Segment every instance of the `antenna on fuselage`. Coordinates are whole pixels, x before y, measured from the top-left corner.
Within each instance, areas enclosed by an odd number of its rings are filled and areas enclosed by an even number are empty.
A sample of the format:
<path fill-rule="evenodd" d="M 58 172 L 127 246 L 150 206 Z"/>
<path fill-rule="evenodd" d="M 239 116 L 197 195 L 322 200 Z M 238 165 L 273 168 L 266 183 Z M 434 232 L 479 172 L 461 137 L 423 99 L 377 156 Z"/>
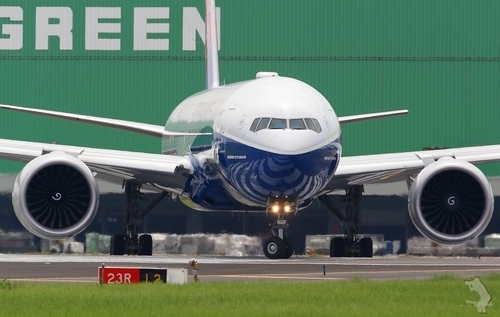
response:
<path fill-rule="evenodd" d="M 215 0 L 205 0 L 205 7 L 206 12 L 205 17 L 205 47 L 206 85 L 206 89 L 210 89 L 220 86 L 219 77 L 218 54 L 218 43 L 217 32 L 216 15 Z"/>

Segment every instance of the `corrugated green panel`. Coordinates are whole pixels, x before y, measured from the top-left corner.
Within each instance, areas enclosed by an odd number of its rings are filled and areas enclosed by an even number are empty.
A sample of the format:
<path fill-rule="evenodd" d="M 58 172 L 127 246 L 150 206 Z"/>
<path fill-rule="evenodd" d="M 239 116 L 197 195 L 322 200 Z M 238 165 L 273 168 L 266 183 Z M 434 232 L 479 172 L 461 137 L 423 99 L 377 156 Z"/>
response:
<path fill-rule="evenodd" d="M 417 1 L 401 0 L 371 1 L 326 0 L 312 2 L 297 0 L 288 1 L 219 1 L 224 11 L 223 27 L 229 24 L 236 32 L 226 32 L 222 35 L 224 42 L 224 53 L 228 55 L 292 57 L 293 56 L 308 57 L 436 57 L 498 57 L 498 31 L 500 22 L 497 16 L 500 6 L 499 1 L 455 0 L 436 1 L 432 0 L 421 0 Z M 239 45 L 235 46 L 228 44 L 239 41 Z M 239 9 L 233 12 L 233 6 Z"/>
<path fill-rule="evenodd" d="M 493 0 L 418 0 L 386 0 L 376 1 L 320 0 L 309 2 L 301 0 L 248 1 L 220 0 L 216 3 L 221 9 L 222 46 L 221 54 L 226 57 L 313 57 L 347 58 L 374 57 L 402 57 L 406 58 L 421 57 L 481 57 L 485 58 L 498 57 L 498 31 L 500 24 L 497 13 L 500 8 L 500 2 Z M 31 0 L 2 0 L 2 7 L 13 6 L 22 8 L 23 12 L 24 40 L 23 49 L 16 51 L 3 51 L 1 55 L 20 56 L 91 56 L 112 57 L 121 56 L 200 57 L 204 49 L 199 45 L 195 53 L 182 50 L 183 38 L 184 9 L 195 6 L 203 14 L 203 0 L 166 1 L 158 0 L 83 0 L 75 3 L 65 0 L 45 0 L 35 2 Z M 133 51 L 134 10 L 138 7 L 169 7 L 169 18 L 155 21 L 170 24 L 168 33 L 157 37 L 169 39 L 169 51 Z M 58 50 L 59 41 L 56 37 L 50 38 L 49 50 L 35 50 L 35 24 L 37 9 L 43 7 L 67 7 L 71 10 L 73 42 L 71 50 Z M 102 21 L 121 26 L 118 34 L 105 35 L 101 37 L 121 39 L 120 51 L 90 51 L 85 49 L 86 21 L 86 9 L 91 7 L 104 8 L 120 8 L 120 18 Z M 0 22 L 10 24 L 9 19 L 0 17 Z"/>
<path fill-rule="evenodd" d="M 405 108 L 411 110 L 408 116 L 347 125 L 343 127 L 344 154 L 352 155 L 412 150 L 435 146 L 450 147 L 500 143 L 500 129 L 497 122 L 500 117 L 498 78 L 500 71 L 500 2 L 491 0 L 421 0 L 417 1 L 401 0 L 326 0 L 308 1 L 298 0 L 250 1 L 218 0 L 217 4 L 221 9 L 221 80 L 228 83 L 253 78 L 257 71 L 265 70 L 300 79 L 310 84 L 325 95 L 339 115 L 346 115 Z M 170 0 L 83 0 L 75 2 L 64 0 L 5 0 L 0 6 L 0 40 L 7 38 L 8 26 L 23 26 L 23 47 L 19 50 L 2 50 L 0 45 L 0 103 L 28 106 L 145 122 L 162 125 L 175 105 L 191 94 L 204 88 L 202 39 L 196 34 L 183 34 L 183 27 L 186 23 L 183 13 L 188 7 L 196 7 L 203 16 L 203 0 L 174 1 Z M 6 138 L 152 152 L 160 152 L 160 140 L 114 130 L 1 111 L 0 116 L 0 137 Z M 169 49 L 160 51 L 139 51 L 134 49 L 134 7 L 169 7 L 169 18 L 151 21 L 151 23 L 169 23 L 169 32 L 155 37 L 169 38 Z M 85 50 L 85 12 L 87 7 L 121 7 L 121 18 L 101 21 L 120 25 L 120 33 L 101 36 L 120 39 L 120 51 Z M 37 7 L 70 7 L 72 15 L 72 47 L 68 50 L 60 50 L 58 37 L 50 37 L 48 50 L 35 49 Z M 22 7 L 23 22 L 13 22 L 1 16 L 7 6 Z M 185 39 L 196 39 L 196 51 L 182 50 Z M 3 163 L 0 172 L 19 170 L 20 164 Z M 500 169 L 497 164 L 485 168 L 489 175 L 500 175 Z"/>
<path fill-rule="evenodd" d="M 200 72 L 193 69 L 204 67 L 202 62 L 190 62 L 191 68 L 180 62 L 151 60 L 123 61 L 66 60 L 62 61 L 52 60 L 0 60 L 0 68 L 3 74 L 9 74 L 8 79 L 2 85 L 2 103 L 29 106 L 146 122 L 163 125 L 172 109 L 186 96 L 196 91 L 193 87 L 195 80 L 189 86 L 181 83 L 189 83 L 190 79 L 199 77 Z M 72 123 L 3 111 L 0 118 L 6 122 L 1 126 L 2 137 L 15 138 L 28 138 L 39 141 L 55 141 L 63 143 L 73 140 L 81 144 L 92 146 L 98 145 L 115 147 L 123 144 L 138 150 L 151 149 L 152 141 L 158 145 L 156 151 L 160 151 L 159 140 L 92 126 Z M 169 88 L 163 84 L 163 76 L 169 72 L 176 73 L 177 83 Z M 204 78 L 195 81 L 200 89 L 203 87 Z M 19 121 L 19 125 L 12 124 Z M 130 145 L 130 136 L 133 141 Z"/>

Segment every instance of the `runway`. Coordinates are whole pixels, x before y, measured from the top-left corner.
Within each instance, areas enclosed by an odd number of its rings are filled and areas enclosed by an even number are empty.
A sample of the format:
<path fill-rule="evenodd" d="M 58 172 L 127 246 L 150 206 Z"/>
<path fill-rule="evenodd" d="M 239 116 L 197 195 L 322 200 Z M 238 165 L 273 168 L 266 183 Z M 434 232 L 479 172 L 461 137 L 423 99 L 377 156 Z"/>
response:
<path fill-rule="evenodd" d="M 199 262 L 199 277 L 201 282 L 226 281 L 335 281 L 353 278 L 360 278 L 377 280 L 398 279 L 421 279 L 444 274 L 456 275 L 465 278 L 500 272 L 500 258 L 469 258 L 403 257 L 345 258 L 313 257 L 293 257 L 287 260 L 271 260 L 261 257 L 228 257 L 198 256 L 194 258 Z M 188 264 L 193 256 L 163 255 L 155 255 L 151 257 L 95 255 L 36 255 L 0 254 L 0 280 L 7 279 L 12 281 L 85 283 L 97 283 L 97 268 L 102 265 L 109 266 L 172 268 L 190 268 Z M 190 274 L 189 281 L 194 280 Z"/>

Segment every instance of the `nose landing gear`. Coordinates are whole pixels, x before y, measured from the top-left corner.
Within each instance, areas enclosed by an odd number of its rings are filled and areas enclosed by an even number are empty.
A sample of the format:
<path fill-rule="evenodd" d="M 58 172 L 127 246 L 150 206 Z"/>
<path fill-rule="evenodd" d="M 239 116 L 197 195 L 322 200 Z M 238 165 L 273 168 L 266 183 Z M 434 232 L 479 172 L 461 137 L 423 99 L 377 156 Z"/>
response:
<path fill-rule="evenodd" d="M 284 235 L 284 230 L 289 226 L 287 221 L 285 218 L 285 214 L 297 211 L 297 202 L 286 195 L 284 198 L 274 197 L 270 197 L 267 210 L 277 214 L 277 219 L 274 223 L 270 224 L 273 236 L 265 240 L 263 244 L 263 251 L 267 258 L 272 259 L 287 259 L 291 257 L 295 251 L 293 243 L 291 239 Z"/>

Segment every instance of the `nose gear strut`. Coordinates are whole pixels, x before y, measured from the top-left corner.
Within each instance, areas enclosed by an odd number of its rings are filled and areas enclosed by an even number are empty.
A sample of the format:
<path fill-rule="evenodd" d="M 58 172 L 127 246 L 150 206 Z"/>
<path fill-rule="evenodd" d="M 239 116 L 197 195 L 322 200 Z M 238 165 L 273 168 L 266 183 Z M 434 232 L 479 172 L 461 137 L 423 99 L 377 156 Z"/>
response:
<path fill-rule="evenodd" d="M 294 246 L 292 240 L 288 237 L 284 235 L 284 230 L 288 228 L 289 224 L 285 217 L 286 213 L 297 212 L 297 201 L 287 196 L 283 198 L 275 197 L 269 197 L 274 203 L 268 203 L 268 211 L 270 210 L 277 215 L 277 220 L 270 224 L 270 225 L 273 236 L 267 239 L 263 243 L 263 251 L 267 258 L 272 259 L 286 259 L 291 257 L 294 252 Z M 272 210 L 272 205 L 276 205 L 278 208 Z"/>

